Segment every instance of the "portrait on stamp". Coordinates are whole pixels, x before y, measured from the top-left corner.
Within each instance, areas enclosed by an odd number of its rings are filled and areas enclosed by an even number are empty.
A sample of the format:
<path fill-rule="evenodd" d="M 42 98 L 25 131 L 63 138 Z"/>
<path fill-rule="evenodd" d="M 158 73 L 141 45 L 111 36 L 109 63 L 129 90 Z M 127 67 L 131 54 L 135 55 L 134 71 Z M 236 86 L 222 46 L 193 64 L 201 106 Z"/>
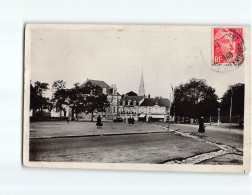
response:
<path fill-rule="evenodd" d="M 243 53 L 244 48 L 242 47 L 244 46 L 243 39 L 243 29 L 241 28 L 214 28 L 213 32 L 214 34 L 214 63 L 225 64 L 241 65 L 243 61 L 244 56 Z"/>

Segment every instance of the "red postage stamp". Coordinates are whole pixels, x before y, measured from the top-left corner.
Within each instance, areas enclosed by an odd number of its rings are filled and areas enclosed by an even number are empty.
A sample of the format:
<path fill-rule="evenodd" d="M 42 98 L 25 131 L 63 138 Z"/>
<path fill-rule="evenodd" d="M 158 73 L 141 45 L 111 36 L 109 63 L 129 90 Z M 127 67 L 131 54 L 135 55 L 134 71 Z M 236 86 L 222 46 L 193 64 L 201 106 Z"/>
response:
<path fill-rule="evenodd" d="M 239 66 L 243 63 L 244 59 L 244 51 L 243 32 L 243 28 L 214 28 L 213 31 L 213 66 L 223 66 L 221 65 L 230 66 Z"/>

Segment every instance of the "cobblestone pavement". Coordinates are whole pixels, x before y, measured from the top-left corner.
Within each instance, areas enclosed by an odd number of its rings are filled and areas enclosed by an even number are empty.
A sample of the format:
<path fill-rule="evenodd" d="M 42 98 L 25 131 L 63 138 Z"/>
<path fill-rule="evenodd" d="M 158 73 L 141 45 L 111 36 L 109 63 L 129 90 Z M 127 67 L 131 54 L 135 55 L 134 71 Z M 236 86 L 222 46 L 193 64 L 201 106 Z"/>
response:
<path fill-rule="evenodd" d="M 210 141 L 200 137 L 199 135 L 194 135 L 191 133 L 185 132 L 181 132 L 177 130 L 172 129 L 168 129 L 168 128 L 161 125 L 157 125 L 155 124 L 153 125 L 158 126 L 162 128 L 168 130 L 174 134 L 189 138 L 206 143 L 216 147 L 220 149 L 219 150 L 205 153 L 201 154 L 186 158 L 182 160 L 171 160 L 164 163 L 165 164 L 200 164 L 200 163 L 216 157 L 222 156 L 226 154 L 235 154 L 241 156 L 242 159 L 243 154 L 243 150 L 238 148 L 234 148 L 224 144 L 221 144 Z"/>

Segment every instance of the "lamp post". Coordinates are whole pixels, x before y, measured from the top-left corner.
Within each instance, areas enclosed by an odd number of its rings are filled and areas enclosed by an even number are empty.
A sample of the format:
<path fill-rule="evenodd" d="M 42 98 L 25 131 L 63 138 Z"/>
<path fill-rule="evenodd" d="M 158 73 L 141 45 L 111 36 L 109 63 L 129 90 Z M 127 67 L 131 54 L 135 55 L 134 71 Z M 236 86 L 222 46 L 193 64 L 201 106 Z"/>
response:
<path fill-rule="evenodd" d="M 176 121 L 175 114 L 175 104 L 174 106 L 174 114 L 173 112 L 174 118 L 174 123 Z"/>
<path fill-rule="evenodd" d="M 231 99 L 230 102 L 231 100 L 230 105 L 230 119 L 229 132 L 230 133 L 231 126 L 232 114 L 232 99 L 233 93 L 233 89 L 234 88 L 230 87 L 231 97 Z"/>
<path fill-rule="evenodd" d="M 230 110 L 230 119 L 229 132 L 230 132 L 231 127 L 232 113 L 232 97 L 231 95 L 231 99 Z"/>
<path fill-rule="evenodd" d="M 168 123 L 169 121 L 168 126 L 168 131 L 170 129 L 170 125 L 171 115 L 171 91 L 170 93 L 170 102 L 169 115 L 169 119 Z"/>
<path fill-rule="evenodd" d="M 218 127 L 220 124 L 220 108 L 218 108 Z"/>

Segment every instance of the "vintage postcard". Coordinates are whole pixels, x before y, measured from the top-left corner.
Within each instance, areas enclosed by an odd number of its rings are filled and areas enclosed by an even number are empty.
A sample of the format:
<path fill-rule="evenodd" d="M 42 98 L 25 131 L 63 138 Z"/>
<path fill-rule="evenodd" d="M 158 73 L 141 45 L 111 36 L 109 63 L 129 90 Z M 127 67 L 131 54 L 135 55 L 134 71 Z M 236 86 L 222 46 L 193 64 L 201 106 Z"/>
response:
<path fill-rule="evenodd" d="M 27 24 L 25 28 L 24 96 L 23 127 L 23 162 L 25 166 L 34 167 L 125 170 L 216 172 L 248 173 L 250 169 L 251 137 L 250 111 L 251 105 L 251 46 L 250 27 L 242 26 L 181 26 L 159 25 L 95 25 L 73 24 Z"/>

